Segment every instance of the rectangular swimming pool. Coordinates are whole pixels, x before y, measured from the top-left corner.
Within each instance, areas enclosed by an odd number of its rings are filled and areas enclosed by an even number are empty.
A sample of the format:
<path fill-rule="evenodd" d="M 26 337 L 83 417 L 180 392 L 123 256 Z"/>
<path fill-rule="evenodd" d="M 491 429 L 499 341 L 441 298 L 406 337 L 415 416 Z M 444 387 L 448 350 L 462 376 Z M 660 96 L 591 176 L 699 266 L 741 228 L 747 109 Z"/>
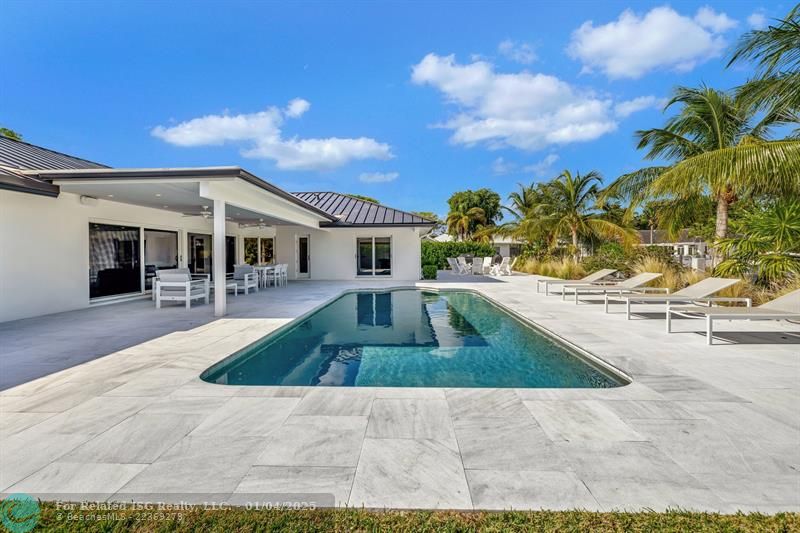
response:
<path fill-rule="evenodd" d="M 430 387 L 607 388 L 627 384 L 625 379 L 578 354 L 472 291 L 397 290 L 347 293 L 281 332 L 269 335 L 208 369 L 200 377 L 207 382 L 236 385 L 406 387 Z"/>

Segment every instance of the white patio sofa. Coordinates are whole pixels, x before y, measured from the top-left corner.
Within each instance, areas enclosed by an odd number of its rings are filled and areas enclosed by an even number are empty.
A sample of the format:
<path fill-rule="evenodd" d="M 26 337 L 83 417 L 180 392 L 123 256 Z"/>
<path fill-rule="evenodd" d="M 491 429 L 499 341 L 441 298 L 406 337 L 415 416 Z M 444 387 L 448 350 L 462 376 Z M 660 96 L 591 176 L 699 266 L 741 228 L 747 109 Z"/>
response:
<path fill-rule="evenodd" d="M 171 301 L 184 302 L 187 309 L 191 308 L 191 300 L 203 299 L 207 305 L 209 302 L 210 284 L 208 279 L 204 279 L 192 280 L 190 273 L 178 272 L 160 271 L 155 281 L 154 289 L 153 289 L 156 308 L 160 308 L 163 301 Z"/>

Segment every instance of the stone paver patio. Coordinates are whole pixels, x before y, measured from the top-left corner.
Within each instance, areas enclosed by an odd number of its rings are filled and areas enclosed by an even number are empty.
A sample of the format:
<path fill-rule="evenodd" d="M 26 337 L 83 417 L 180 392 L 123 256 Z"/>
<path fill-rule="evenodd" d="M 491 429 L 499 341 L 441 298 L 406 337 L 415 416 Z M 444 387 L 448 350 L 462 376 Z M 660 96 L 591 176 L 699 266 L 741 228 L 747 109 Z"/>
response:
<path fill-rule="evenodd" d="M 199 381 L 198 374 L 217 361 L 350 288 L 392 286 L 398 283 L 301 282 L 230 300 L 230 316 L 214 321 L 212 306 L 155 309 L 145 300 L 0 324 L 0 368 L 4 390 L 0 395 L 0 492 L 77 493 L 90 497 L 145 500 L 154 493 L 215 493 L 235 502 L 237 493 L 333 493 L 338 505 L 402 508 L 504 509 L 662 509 L 673 507 L 727 512 L 800 510 L 800 327 L 783 323 L 720 323 L 718 345 L 705 346 L 702 321 L 675 321 L 676 334 L 665 335 L 663 319 L 625 320 L 621 306 L 608 316 L 597 303 L 574 304 L 535 293 L 535 276 L 516 276 L 496 280 L 417 283 L 421 286 L 470 287 L 631 375 L 634 383 L 617 389 L 469 389 L 246 387 L 214 385 Z"/>

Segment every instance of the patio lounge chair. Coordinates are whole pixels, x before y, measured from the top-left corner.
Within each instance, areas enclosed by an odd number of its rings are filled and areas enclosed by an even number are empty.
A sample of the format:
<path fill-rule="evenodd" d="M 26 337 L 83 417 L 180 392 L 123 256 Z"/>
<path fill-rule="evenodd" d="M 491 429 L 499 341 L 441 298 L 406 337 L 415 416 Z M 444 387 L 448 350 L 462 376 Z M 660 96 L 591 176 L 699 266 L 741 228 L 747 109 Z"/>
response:
<path fill-rule="evenodd" d="M 691 303 L 701 298 L 706 298 L 742 280 L 735 278 L 716 278 L 710 277 L 670 294 L 661 295 L 653 294 L 605 294 L 605 312 L 608 313 L 608 306 L 609 300 L 624 301 L 626 305 L 626 319 L 631 320 L 631 303 L 654 304 L 663 303 L 667 305 L 674 303 Z M 731 298 L 721 298 L 714 301 L 740 301 L 745 299 Z"/>
<path fill-rule="evenodd" d="M 235 265 L 233 274 L 230 275 L 230 280 L 236 283 L 236 292 L 242 291 L 246 294 L 248 294 L 250 289 L 254 289 L 257 293 L 259 284 L 257 274 L 253 266 L 249 265 Z"/>
<path fill-rule="evenodd" d="M 662 288 L 645 288 L 644 285 L 662 276 L 662 273 L 642 273 L 620 282 L 606 285 L 590 284 L 568 284 L 563 286 L 562 293 L 562 301 L 569 289 L 573 291 L 575 304 L 577 304 L 581 293 L 587 294 L 591 294 L 599 292 L 605 295 L 607 291 L 619 294 L 626 292 L 634 292 L 634 290 L 644 292 L 652 291 L 655 292 L 664 292 L 669 290 Z"/>
<path fill-rule="evenodd" d="M 458 268 L 458 274 L 462 275 L 466 275 L 471 273 L 471 265 L 467 262 L 465 257 L 461 256 L 455 258 Z"/>
<path fill-rule="evenodd" d="M 199 299 L 204 299 L 207 305 L 209 302 L 209 296 L 210 288 L 209 281 L 205 279 L 192 280 L 189 273 L 175 272 L 171 273 L 162 271 L 155 282 L 154 292 L 156 308 L 161 308 L 162 301 L 183 301 L 188 310 L 192 300 Z"/>
<path fill-rule="evenodd" d="M 501 263 L 494 265 L 490 271 L 491 275 L 499 276 L 512 275 L 511 266 L 511 261 L 510 257 L 503 257 Z"/>
<path fill-rule="evenodd" d="M 493 257 L 484 257 L 483 260 L 483 264 L 482 273 L 485 274 L 489 274 L 491 271 Z"/>
<path fill-rule="evenodd" d="M 474 275 L 483 275 L 483 258 L 475 257 L 472 262 L 471 267 L 471 273 Z"/>
<path fill-rule="evenodd" d="M 578 280 L 550 279 L 543 279 L 537 280 L 537 293 L 541 292 L 540 287 L 541 283 L 545 285 L 545 294 L 549 295 L 550 287 L 555 285 L 578 284 L 594 284 L 611 275 L 618 271 L 615 269 L 601 269 L 590 274 Z"/>
<path fill-rule="evenodd" d="M 671 333 L 671 318 L 673 314 L 689 318 L 706 318 L 706 333 L 707 345 L 713 345 L 713 320 L 777 320 L 800 321 L 800 288 L 787 294 L 756 307 L 751 307 L 749 298 L 746 307 L 707 307 L 700 305 L 667 307 L 666 324 L 667 333 Z M 700 302 L 707 302 L 711 304 L 721 299 L 708 298 L 696 300 Z"/>

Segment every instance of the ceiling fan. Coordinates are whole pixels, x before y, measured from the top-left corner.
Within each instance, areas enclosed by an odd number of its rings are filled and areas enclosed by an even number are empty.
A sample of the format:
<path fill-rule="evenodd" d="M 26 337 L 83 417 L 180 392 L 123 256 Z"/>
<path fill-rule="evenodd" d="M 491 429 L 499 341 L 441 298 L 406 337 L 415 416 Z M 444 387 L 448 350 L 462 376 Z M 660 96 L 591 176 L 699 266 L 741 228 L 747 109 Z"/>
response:
<path fill-rule="evenodd" d="M 201 217 L 205 219 L 209 219 L 213 216 L 213 212 L 209 210 L 209 206 L 204 205 L 202 210 L 198 212 L 186 212 L 182 213 L 182 217 Z M 226 216 L 226 220 L 232 220 L 232 217 Z"/>

